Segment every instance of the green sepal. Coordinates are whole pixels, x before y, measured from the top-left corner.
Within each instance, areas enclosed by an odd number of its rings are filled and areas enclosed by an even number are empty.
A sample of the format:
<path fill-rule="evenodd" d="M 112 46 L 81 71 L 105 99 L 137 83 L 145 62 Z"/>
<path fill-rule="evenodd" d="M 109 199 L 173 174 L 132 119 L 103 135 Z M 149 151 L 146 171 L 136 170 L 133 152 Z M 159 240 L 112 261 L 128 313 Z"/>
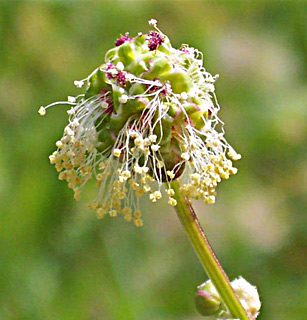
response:
<path fill-rule="evenodd" d="M 134 43 L 136 47 L 140 47 L 145 43 L 146 37 L 143 33 L 142 35 L 135 37 L 134 42 Z"/>
<path fill-rule="evenodd" d="M 165 57 L 158 56 L 154 56 L 156 57 L 152 57 L 150 64 L 149 62 L 150 68 L 150 70 L 145 72 L 143 75 L 143 78 L 147 79 L 152 80 L 155 78 L 162 76 L 163 74 L 168 73 L 170 72 L 172 67 L 171 66 L 167 59 L 163 58 Z"/>
<path fill-rule="evenodd" d="M 208 113 L 207 109 L 206 111 L 199 110 L 201 111 L 194 112 L 191 116 L 190 114 L 190 119 L 193 123 L 193 126 L 198 130 L 202 128 L 205 124 L 204 118 L 207 119 Z"/>
<path fill-rule="evenodd" d="M 173 125 L 174 119 L 170 116 L 167 113 L 162 119 L 161 121 L 162 125 L 162 133 L 161 130 L 161 126 L 158 124 L 156 125 L 154 129 L 154 133 L 157 135 L 158 139 L 157 140 L 161 143 L 159 143 L 161 147 L 164 146 L 168 147 L 170 145 L 171 135 L 171 130 Z M 158 112 L 157 112 L 153 121 L 154 123 L 159 116 Z"/>
<path fill-rule="evenodd" d="M 118 57 L 121 62 L 126 66 L 130 64 L 135 58 L 135 56 L 134 52 L 132 48 L 132 44 L 130 41 L 126 41 L 126 42 L 119 46 L 118 49 Z"/>
<path fill-rule="evenodd" d="M 183 72 L 185 71 L 177 70 L 173 69 L 171 72 L 161 75 L 160 78 L 162 80 L 168 81 L 171 83 L 172 91 L 175 93 L 180 93 L 184 92 L 188 93 L 192 88 L 193 84 L 188 74 L 189 73 Z"/>
<path fill-rule="evenodd" d="M 148 69 L 144 60 L 140 58 L 137 58 L 126 67 L 127 71 L 137 76 L 138 77 L 144 72 Z"/>
<path fill-rule="evenodd" d="M 166 103 L 166 104 L 169 108 L 167 113 L 174 119 L 174 124 L 181 123 L 185 116 L 184 112 L 182 111 L 182 107 L 173 103 Z"/>
<path fill-rule="evenodd" d="M 149 102 L 149 100 L 148 99 L 143 97 L 143 98 L 128 99 L 127 103 L 123 104 L 122 109 L 123 107 L 123 114 L 128 116 L 129 117 L 134 114 L 138 113 L 143 110 L 144 110 L 147 105 Z"/>
<path fill-rule="evenodd" d="M 129 95 L 133 96 L 136 95 L 144 94 L 144 93 L 146 90 L 146 86 L 142 84 L 136 83 L 132 84 L 132 85 L 129 90 Z"/>
<path fill-rule="evenodd" d="M 170 54 L 170 51 L 172 48 L 170 41 L 168 37 L 164 35 L 164 40 L 162 44 L 158 46 L 157 50 L 161 52 L 168 54 L 166 55 Z"/>
<path fill-rule="evenodd" d="M 183 105 L 183 107 L 185 111 L 188 115 L 190 115 L 200 110 L 199 106 L 194 102 L 185 102 Z"/>
<path fill-rule="evenodd" d="M 87 89 L 85 93 L 85 99 L 86 99 L 93 96 L 98 94 L 104 89 L 110 90 L 110 86 L 104 81 L 106 81 L 105 74 L 99 67 L 91 76 L 88 81 L 88 84 Z"/>

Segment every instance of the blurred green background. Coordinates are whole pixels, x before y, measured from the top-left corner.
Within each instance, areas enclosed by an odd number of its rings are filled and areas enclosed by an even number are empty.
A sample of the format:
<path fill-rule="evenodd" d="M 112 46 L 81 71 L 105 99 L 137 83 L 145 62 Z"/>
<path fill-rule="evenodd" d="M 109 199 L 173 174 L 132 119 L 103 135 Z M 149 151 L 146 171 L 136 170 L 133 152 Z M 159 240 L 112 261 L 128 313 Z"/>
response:
<path fill-rule="evenodd" d="M 195 287 L 207 279 L 173 210 L 163 202 L 155 204 L 143 201 L 144 227 L 139 229 L 121 219 L 106 218 L 100 221 L 87 209 L 85 200 L 75 204 L 72 193 L 63 181 L 57 180 L 57 173 L 47 158 L 55 149 L 55 141 L 60 138 L 67 120 L 66 107 L 54 107 L 43 119 L 36 113 L 39 107 L 78 93 L 72 81 L 85 77 L 102 62 L 106 50 L 112 46 L 119 33 L 148 31 L 147 21 L 151 18 L 158 18 L 160 28 L 168 35 L 175 47 L 188 43 L 204 52 L 205 67 L 213 74 L 220 74 L 216 90 L 222 109 L 219 116 L 226 122 L 226 138 L 244 156 L 237 164 L 240 173 L 218 187 L 217 203 L 211 207 L 195 202 L 196 210 L 218 256 L 231 279 L 241 275 L 258 288 L 264 305 L 259 319 L 281 320 L 306 319 L 307 310 L 306 243 L 305 202 L 307 173 L 306 148 L 306 87 L 307 67 L 306 2 L 272 2 L 124 1 L 43 1 L 11 2 L 0 2 L 0 246 L 0 319 L 59 320 L 119 320 L 201 320 L 194 307 Z"/>

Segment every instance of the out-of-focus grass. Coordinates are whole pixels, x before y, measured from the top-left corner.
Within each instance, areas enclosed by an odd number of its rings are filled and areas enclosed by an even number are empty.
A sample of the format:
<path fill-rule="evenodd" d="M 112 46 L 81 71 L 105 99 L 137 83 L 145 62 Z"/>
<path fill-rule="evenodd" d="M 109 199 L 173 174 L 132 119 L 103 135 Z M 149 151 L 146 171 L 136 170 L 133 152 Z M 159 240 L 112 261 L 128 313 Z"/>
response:
<path fill-rule="evenodd" d="M 258 287 L 263 301 L 263 309 L 259 319 L 282 320 L 306 318 L 307 305 L 304 246 L 306 242 L 306 227 L 304 223 L 307 161 L 303 151 L 306 144 L 306 23 L 303 16 L 307 6 L 302 2 L 247 2 L 224 3 L 171 1 L 161 2 L 124 1 L 102 2 L 49 1 L 45 2 L 0 2 L 0 198 L 1 202 L 0 243 L 0 319 L 62 320 L 105 319 L 109 320 L 126 319 L 184 320 L 201 319 L 195 312 L 193 298 L 195 287 L 206 279 L 173 211 L 163 202 L 152 205 L 144 200 L 145 226 L 140 230 L 120 219 L 97 220 L 82 201 L 76 205 L 65 183 L 58 181 L 56 172 L 48 162 L 48 156 L 54 149 L 54 142 L 60 137 L 66 121 L 66 107 L 51 109 L 43 119 L 36 114 L 38 107 L 78 92 L 72 85 L 73 80 L 82 78 L 102 62 L 105 53 L 120 33 L 148 31 L 147 21 L 154 16 L 175 47 L 186 42 L 204 52 L 205 65 L 209 72 L 222 75 L 217 84 L 217 94 L 222 108 L 220 116 L 224 121 L 228 139 L 244 156 L 238 164 L 239 174 L 220 186 L 216 205 L 210 207 L 195 202 L 196 209 L 218 255 L 231 278 L 242 275 Z"/>

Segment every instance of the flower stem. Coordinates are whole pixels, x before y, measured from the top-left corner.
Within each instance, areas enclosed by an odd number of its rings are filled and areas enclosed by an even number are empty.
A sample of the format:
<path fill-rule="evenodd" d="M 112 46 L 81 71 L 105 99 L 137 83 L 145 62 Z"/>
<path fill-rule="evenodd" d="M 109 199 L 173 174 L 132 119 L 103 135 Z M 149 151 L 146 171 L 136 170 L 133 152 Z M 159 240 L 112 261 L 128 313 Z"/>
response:
<path fill-rule="evenodd" d="M 181 194 L 180 183 L 176 180 L 171 182 L 171 186 L 175 192 L 174 198 L 177 200 L 177 204 L 175 208 L 182 225 L 186 231 L 191 242 L 208 276 L 211 280 L 226 306 L 233 317 L 242 320 L 251 320 L 235 294 L 232 288 L 229 280 L 226 274 L 218 260 L 209 242 L 189 201 Z"/>

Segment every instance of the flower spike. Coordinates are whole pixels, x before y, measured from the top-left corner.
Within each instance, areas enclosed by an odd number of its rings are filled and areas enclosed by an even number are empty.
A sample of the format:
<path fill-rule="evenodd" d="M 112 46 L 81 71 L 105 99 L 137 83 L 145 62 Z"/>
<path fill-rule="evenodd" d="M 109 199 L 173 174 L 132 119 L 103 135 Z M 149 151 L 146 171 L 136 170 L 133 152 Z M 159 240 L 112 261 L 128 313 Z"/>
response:
<path fill-rule="evenodd" d="M 157 20 L 151 19 L 148 23 L 156 29 L 146 34 L 139 33 L 134 37 L 130 37 L 128 32 L 115 41 L 115 46 L 106 53 L 104 62 L 85 79 L 73 82 L 78 88 L 85 86 L 85 93 L 75 97 L 69 97 L 67 102 L 55 103 L 39 109 L 39 115 L 45 115 L 47 107 L 57 104 L 67 104 L 72 107 L 68 110 L 69 120 L 62 138 L 56 143 L 57 149 L 49 158 L 59 173 L 59 179 L 66 180 L 69 186 L 74 192 L 75 198 L 79 199 L 81 190 L 89 180 L 96 180 L 98 190 L 97 195 L 90 205 L 100 219 L 107 214 L 113 217 L 122 214 L 127 221 L 133 220 L 136 226 L 142 226 L 139 198 L 146 193 L 152 202 L 157 202 L 165 193 L 171 206 L 176 206 L 176 200 L 172 197 L 174 193 L 170 186 L 171 181 L 180 178 L 182 182 L 182 192 L 189 198 L 200 199 L 209 204 L 214 203 L 216 194 L 215 190 L 218 183 L 238 171 L 232 165 L 232 161 L 241 158 L 224 138 L 223 124 L 217 115 L 220 108 L 217 102 L 214 84 L 217 78 L 206 71 L 203 66 L 202 55 L 197 49 L 184 45 L 179 49 L 173 48 L 169 40 L 157 27 Z M 166 192 L 161 186 L 166 182 Z"/>

